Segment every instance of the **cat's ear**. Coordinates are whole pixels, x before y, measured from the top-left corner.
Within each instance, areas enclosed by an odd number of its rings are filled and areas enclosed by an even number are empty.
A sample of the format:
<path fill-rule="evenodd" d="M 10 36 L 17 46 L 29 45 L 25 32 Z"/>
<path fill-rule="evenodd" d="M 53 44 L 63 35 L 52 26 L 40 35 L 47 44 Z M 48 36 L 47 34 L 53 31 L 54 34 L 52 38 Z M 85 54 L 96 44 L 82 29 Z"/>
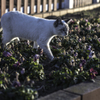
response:
<path fill-rule="evenodd" d="M 54 23 L 55 28 L 56 27 L 61 24 L 62 26 L 63 24 L 61 20 L 61 18 L 57 18 L 55 22 Z"/>
<path fill-rule="evenodd" d="M 64 21 L 68 24 L 72 21 L 74 21 L 72 19 L 68 19 Z"/>

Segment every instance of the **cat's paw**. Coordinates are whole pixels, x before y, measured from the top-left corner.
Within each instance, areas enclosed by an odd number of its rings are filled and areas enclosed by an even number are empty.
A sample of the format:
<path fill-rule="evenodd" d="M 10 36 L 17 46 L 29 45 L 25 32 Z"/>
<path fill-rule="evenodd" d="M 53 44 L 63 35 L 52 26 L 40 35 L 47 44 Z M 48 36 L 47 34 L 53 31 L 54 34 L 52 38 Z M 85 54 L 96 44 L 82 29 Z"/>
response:
<path fill-rule="evenodd" d="M 60 59 L 57 57 L 53 57 L 55 58 L 51 59 L 49 63 L 54 63 L 58 61 Z"/>

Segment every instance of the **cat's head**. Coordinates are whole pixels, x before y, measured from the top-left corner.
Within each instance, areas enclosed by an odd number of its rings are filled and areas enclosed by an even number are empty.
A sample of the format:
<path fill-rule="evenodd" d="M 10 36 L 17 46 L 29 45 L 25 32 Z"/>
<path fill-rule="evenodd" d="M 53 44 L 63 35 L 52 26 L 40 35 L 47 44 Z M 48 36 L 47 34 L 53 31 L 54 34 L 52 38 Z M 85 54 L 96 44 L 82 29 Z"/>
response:
<path fill-rule="evenodd" d="M 65 22 L 59 18 L 58 17 L 54 23 L 54 26 L 56 31 L 56 35 L 61 36 L 67 36 L 69 32 L 69 28 L 68 24 L 70 20 L 69 20 L 66 22 Z"/>

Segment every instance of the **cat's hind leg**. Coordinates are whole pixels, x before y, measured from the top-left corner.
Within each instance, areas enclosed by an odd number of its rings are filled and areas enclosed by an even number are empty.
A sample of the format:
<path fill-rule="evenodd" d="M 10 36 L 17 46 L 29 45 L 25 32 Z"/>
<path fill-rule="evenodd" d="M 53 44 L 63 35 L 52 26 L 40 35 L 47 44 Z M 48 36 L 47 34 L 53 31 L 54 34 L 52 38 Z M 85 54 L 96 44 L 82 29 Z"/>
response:
<path fill-rule="evenodd" d="M 20 41 L 21 40 L 17 37 L 16 37 L 12 39 L 11 40 L 10 42 L 17 40 L 19 43 Z"/>
<path fill-rule="evenodd" d="M 7 31 L 3 29 L 2 40 L 2 46 L 3 48 L 9 43 L 12 38 L 11 35 L 8 34 L 10 34 L 9 31 Z"/>

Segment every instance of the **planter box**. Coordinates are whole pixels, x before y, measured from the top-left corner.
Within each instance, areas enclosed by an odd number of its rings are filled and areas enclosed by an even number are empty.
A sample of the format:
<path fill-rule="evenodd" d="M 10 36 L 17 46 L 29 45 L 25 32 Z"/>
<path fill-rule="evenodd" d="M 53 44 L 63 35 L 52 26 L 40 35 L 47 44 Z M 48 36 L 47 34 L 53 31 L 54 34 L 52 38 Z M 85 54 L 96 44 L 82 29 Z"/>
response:
<path fill-rule="evenodd" d="M 68 88 L 64 90 L 67 92 L 67 91 L 72 93 L 79 94 L 81 95 L 82 99 L 83 100 L 100 100 L 100 81 L 98 78 L 95 83 L 91 82 L 84 82 L 76 85 Z"/>
<path fill-rule="evenodd" d="M 51 94 L 44 97 L 42 97 L 36 100 L 81 100 L 81 99 L 80 95 L 74 94 L 61 90 L 60 90 L 56 92 Z"/>
<path fill-rule="evenodd" d="M 37 100 L 100 100 L 100 76 L 97 76 L 97 77 L 94 83 L 92 82 L 83 82 L 79 84 L 75 85 L 65 89 L 61 90 L 58 91 L 48 95 L 47 96 L 38 98 Z"/>

